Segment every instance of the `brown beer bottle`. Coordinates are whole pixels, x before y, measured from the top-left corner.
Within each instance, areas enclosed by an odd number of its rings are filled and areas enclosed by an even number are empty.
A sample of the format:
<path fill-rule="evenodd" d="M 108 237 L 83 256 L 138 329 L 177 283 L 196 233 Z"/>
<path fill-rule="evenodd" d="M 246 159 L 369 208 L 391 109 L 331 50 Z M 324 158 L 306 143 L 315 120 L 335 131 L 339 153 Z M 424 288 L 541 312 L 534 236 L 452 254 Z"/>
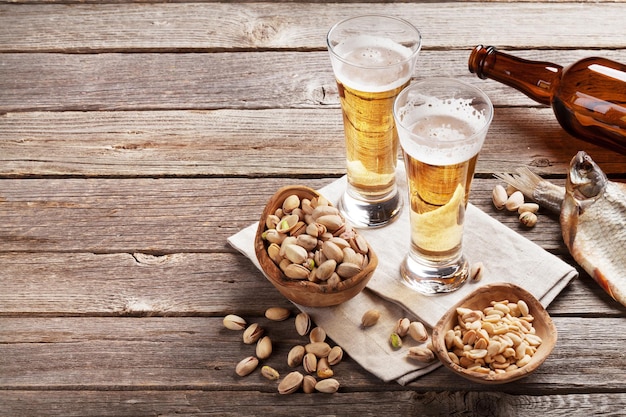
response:
<path fill-rule="evenodd" d="M 537 102 L 551 106 L 559 123 L 568 133 L 585 141 L 611 149 L 622 154 L 626 154 L 626 65 L 602 58 L 594 57 L 586 58 L 576 62 L 565 68 L 553 63 L 521 59 L 498 51 L 492 46 L 478 45 L 472 52 L 469 59 L 469 71 L 482 79 L 489 78 L 515 88 Z"/>

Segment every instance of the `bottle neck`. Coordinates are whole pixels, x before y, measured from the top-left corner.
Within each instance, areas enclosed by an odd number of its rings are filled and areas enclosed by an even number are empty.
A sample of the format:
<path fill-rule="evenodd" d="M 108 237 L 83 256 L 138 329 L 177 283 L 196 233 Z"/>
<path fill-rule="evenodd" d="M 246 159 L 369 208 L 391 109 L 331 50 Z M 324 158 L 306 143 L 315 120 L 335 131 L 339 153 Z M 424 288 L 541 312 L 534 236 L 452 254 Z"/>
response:
<path fill-rule="evenodd" d="M 560 77 L 563 67 L 549 62 L 533 61 L 523 59 L 497 51 L 496 47 L 479 45 L 471 53 L 468 64 L 469 71 L 482 79 L 489 78 L 512 87 L 522 92 L 532 99 L 543 104 L 550 105 L 555 90 L 560 80 Z"/>

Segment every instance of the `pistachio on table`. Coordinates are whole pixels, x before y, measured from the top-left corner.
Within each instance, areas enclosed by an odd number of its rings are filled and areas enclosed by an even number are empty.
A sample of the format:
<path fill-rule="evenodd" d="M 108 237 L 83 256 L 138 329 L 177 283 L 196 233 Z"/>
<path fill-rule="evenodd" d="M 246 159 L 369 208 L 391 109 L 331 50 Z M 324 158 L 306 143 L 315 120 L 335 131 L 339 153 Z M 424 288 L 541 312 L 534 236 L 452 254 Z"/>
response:
<path fill-rule="evenodd" d="M 281 321 L 285 320 L 290 317 L 291 313 L 289 309 L 281 307 L 270 307 L 272 308 L 268 308 L 265 312 L 265 317 L 271 320 L 276 321 Z"/>
<path fill-rule="evenodd" d="M 234 314 L 229 314 L 224 317 L 223 322 L 224 326 L 228 329 L 233 330 L 243 330 L 245 329 L 247 324 L 245 320 L 239 316 Z"/>
<path fill-rule="evenodd" d="M 236 366 L 235 371 L 237 375 L 241 376 L 245 376 L 249 374 L 257 368 L 259 362 L 257 358 L 253 356 L 249 356 L 240 361 Z"/>
<path fill-rule="evenodd" d="M 370 327 L 376 324 L 378 321 L 381 315 L 380 311 L 379 311 L 375 309 L 370 309 L 363 314 L 362 318 L 361 323 L 363 327 Z"/>
<path fill-rule="evenodd" d="M 301 387 L 304 377 L 304 375 L 298 371 L 293 371 L 284 377 L 278 386 L 278 392 L 281 394 L 290 394 L 296 391 Z"/>
<path fill-rule="evenodd" d="M 243 342 L 246 344 L 252 344 L 257 342 L 261 337 L 264 333 L 264 329 L 257 323 L 253 323 L 247 327 L 243 334 Z"/>
<path fill-rule="evenodd" d="M 304 336 L 308 334 L 311 328 L 311 321 L 310 317 L 307 313 L 303 312 L 297 315 L 295 321 L 295 325 L 297 333 L 301 336 Z"/>

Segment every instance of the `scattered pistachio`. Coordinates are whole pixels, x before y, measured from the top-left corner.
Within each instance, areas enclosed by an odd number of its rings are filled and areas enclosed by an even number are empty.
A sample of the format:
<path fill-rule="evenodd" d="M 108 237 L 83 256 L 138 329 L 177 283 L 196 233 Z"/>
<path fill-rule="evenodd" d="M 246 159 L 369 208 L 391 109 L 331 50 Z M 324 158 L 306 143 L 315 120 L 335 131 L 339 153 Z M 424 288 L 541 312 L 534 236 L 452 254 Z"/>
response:
<path fill-rule="evenodd" d="M 258 340 L 256 347 L 256 356 L 260 359 L 265 359 L 269 358 L 272 352 L 272 344 L 270 339 L 267 335 Z"/>
<path fill-rule="evenodd" d="M 483 263 L 479 261 L 472 264 L 470 268 L 470 279 L 474 282 L 479 282 L 482 278 L 484 274 L 484 267 Z"/>
<path fill-rule="evenodd" d="M 259 362 L 257 358 L 253 356 L 249 356 L 240 361 L 236 366 L 235 371 L 237 375 L 241 376 L 245 376 L 251 373 L 257 367 Z"/>
<path fill-rule="evenodd" d="M 408 334 L 416 341 L 421 343 L 425 342 L 428 338 L 428 334 L 426 329 L 423 323 L 418 321 L 414 321 L 409 324 Z"/>
<path fill-rule="evenodd" d="M 246 344 L 252 344 L 257 342 L 264 333 L 264 329 L 257 323 L 253 323 L 247 327 L 243 334 L 243 342 Z"/>
<path fill-rule="evenodd" d="M 390 344 L 393 349 L 396 350 L 402 347 L 402 340 L 400 336 L 396 333 L 394 332 L 390 334 L 389 340 Z"/>
<path fill-rule="evenodd" d="M 311 321 L 310 316 L 306 313 L 302 312 L 297 315 L 295 321 L 295 325 L 297 333 L 301 336 L 305 336 L 309 333 L 311 326 Z"/>
<path fill-rule="evenodd" d="M 305 371 L 306 372 L 310 374 L 316 372 L 317 368 L 318 361 L 317 358 L 314 353 L 310 352 L 309 352 L 304 355 L 302 362 L 303 367 Z"/>
<path fill-rule="evenodd" d="M 379 319 L 381 315 L 381 314 L 378 310 L 374 309 L 370 309 L 363 314 L 362 318 L 361 323 L 363 327 L 370 327 L 376 324 Z"/>
<path fill-rule="evenodd" d="M 496 209 L 501 210 L 505 208 L 505 205 L 508 198 L 507 192 L 503 186 L 498 184 L 494 188 L 492 192 L 492 200 L 494 205 Z"/>
<path fill-rule="evenodd" d="M 331 348 L 328 343 L 324 342 L 316 342 L 305 345 L 305 351 L 308 353 L 313 353 L 317 358 L 328 357 L 331 350 Z"/>
<path fill-rule="evenodd" d="M 269 380 L 278 380 L 280 376 L 277 370 L 267 365 L 266 365 L 261 368 L 261 374 L 266 378 Z"/>
<path fill-rule="evenodd" d="M 274 307 L 267 309 L 265 312 L 265 317 L 271 320 L 276 321 L 281 321 L 285 320 L 290 317 L 291 313 L 289 309 L 281 307 Z"/>
<path fill-rule="evenodd" d="M 319 392 L 332 394 L 338 391 L 340 385 L 339 383 L 336 379 L 332 378 L 327 378 L 329 379 L 324 379 L 316 383 L 315 388 Z"/>
<path fill-rule="evenodd" d="M 328 360 L 329 364 L 333 366 L 337 364 L 342 361 L 343 355 L 343 349 L 339 346 L 334 346 L 331 350 L 328 356 Z"/>
<path fill-rule="evenodd" d="M 303 392 L 309 394 L 314 392 L 315 390 L 315 386 L 317 382 L 316 378 L 312 375 L 305 375 L 303 379 L 302 386 Z"/>
<path fill-rule="evenodd" d="M 279 394 L 290 394 L 298 390 L 301 386 L 304 378 L 303 374 L 298 371 L 293 371 L 286 376 L 278 385 L 278 390 Z"/>
<path fill-rule="evenodd" d="M 395 333 L 396 333 L 401 337 L 402 337 L 406 336 L 409 330 L 410 322 L 409 318 L 404 317 L 406 318 L 399 319 L 396 325 L 395 329 Z"/>
<path fill-rule="evenodd" d="M 524 203 L 518 207 L 518 214 L 521 214 L 525 212 L 537 213 L 539 209 L 539 205 L 537 203 L 533 203 L 529 202 L 530 203 Z"/>
<path fill-rule="evenodd" d="M 324 379 L 332 377 L 334 373 L 329 364 L 327 356 L 323 358 L 320 358 L 320 359 L 317 364 L 317 369 L 316 371 L 317 375 L 320 379 Z"/>
<path fill-rule="evenodd" d="M 409 349 L 407 353 L 407 357 L 413 359 L 426 363 L 434 361 L 434 355 L 432 350 L 427 347 L 421 346 L 414 346 Z"/>
<path fill-rule="evenodd" d="M 223 322 L 224 326 L 228 329 L 233 330 L 243 330 L 245 329 L 247 324 L 245 320 L 239 316 L 234 314 L 229 314 L 224 317 Z"/>
<path fill-rule="evenodd" d="M 288 366 L 293 368 L 298 366 L 302 363 L 304 356 L 306 352 L 304 346 L 300 345 L 296 345 L 289 351 L 287 360 Z"/>
<path fill-rule="evenodd" d="M 517 211 L 520 206 L 524 203 L 524 195 L 519 191 L 515 191 L 514 193 L 510 195 L 505 204 L 506 209 L 510 211 Z"/>
<path fill-rule="evenodd" d="M 522 224 L 528 227 L 532 227 L 536 225 L 538 219 L 537 215 L 532 212 L 528 211 L 527 211 L 520 213 L 519 219 Z"/>

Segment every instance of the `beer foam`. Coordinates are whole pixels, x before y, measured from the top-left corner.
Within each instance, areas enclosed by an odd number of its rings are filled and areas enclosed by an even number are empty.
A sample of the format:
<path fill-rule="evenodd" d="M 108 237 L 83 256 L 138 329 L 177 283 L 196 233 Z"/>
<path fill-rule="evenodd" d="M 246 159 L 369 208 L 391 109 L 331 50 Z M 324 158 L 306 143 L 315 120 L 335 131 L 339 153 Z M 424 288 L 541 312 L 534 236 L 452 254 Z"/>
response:
<path fill-rule="evenodd" d="M 414 53 L 411 49 L 389 39 L 365 35 L 348 39 L 334 47 L 333 52 L 341 59 L 334 62 L 335 75 L 339 82 L 350 88 L 365 92 L 382 92 L 397 88 L 405 84 L 411 78 L 412 68 L 410 57 Z"/>
<path fill-rule="evenodd" d="M 398 111 L 403 125 L 398 127 L 398 134 L 402 148 L 411 156 L 423 162 L 433 165 L 444 165 L 460 163 L 468 160 L 479 152 L 487 132 L 486 126 L 489 122 L 484 114 L 471 106 L 471 100 L 465 99 L 453 99 L 441 100 L 431 96 L 417 95 Z M 419 104 L 419 110 L 412 109 Z"/>

